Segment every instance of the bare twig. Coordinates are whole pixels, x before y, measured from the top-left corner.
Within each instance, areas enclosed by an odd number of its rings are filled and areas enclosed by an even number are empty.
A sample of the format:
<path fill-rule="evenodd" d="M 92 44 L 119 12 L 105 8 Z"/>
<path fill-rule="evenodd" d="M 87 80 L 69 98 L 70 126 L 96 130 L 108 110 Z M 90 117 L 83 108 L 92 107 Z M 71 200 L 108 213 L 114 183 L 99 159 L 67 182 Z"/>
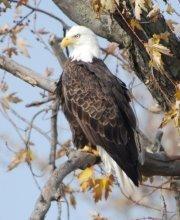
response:
<path fill-rule="evenodd" d="M 45 10 L 38 8 L 32 6 L 28 4 L 23 4 L 23 3 L 21 4 L 28 8 L 32 10 L 34 13 L 34 11 L 42 13 L 56 20 L 61 23 L 61 25 L 64 27 L 62 28 L 68 29 L 69 27 L 64 21 L 55 15 Z M 14 0 L 12 0 L 12 2 L 17 3 L 20 1 Z"/>
<path fill-rule="evenodd" d="M 55 97 L 53 96 L 49 96 L 51 97 L 47 97 L 47 98 L 40 101 L 35 101 L 31 103 L 24 105 L 27 107 L 39 107 L 41 105 L 51 101 L 55 99 Z"/>
<path fill-rule="evenodd" d="M 51 125 L 51 151 L 49 160 L 49 164 L 51 164 L 53 168 L 53 170 L 54 170 L 56 166 L 55 167 L 56 156 L 57 140 L 58 135 L 57 128 L 57 122 L 58 106 L 58 102 L 56 101 L 55 100 L 52 104 L 51 108 L 52 108 Z"/>
<path fill-rule="evenodd" d="M 49 43 L 51 46 L 54 52 L 55 56 L 56 56 L 61 67 L 63 67 L 64 63 L 66 62 L 67 58 L 64 53 L 62 49 L 59 45 L 59 44 L 61 40 L 62 39 L 55 36 L 56 35 L 51 35 L 50 40 L 49 38 Z"/>
<path fill-rule="evenodd" d="M 163 134 L 164 133 L 160 130 L 158 130 L 156 134 L 156 135 L 153 148 L 152 149 L 153 152 L 156 153 L 154 152 L 164 151 L 164 149 L 161 143 L 162 138 Z"/>
<path fill-rule="evenodd" d="M 178 177 L 176 177 L 171 184 L 171 185 L 174 190 L 174 196 L 176 203 L 176 219 L 179 220 L 180 218 L 180 178 Z"/>

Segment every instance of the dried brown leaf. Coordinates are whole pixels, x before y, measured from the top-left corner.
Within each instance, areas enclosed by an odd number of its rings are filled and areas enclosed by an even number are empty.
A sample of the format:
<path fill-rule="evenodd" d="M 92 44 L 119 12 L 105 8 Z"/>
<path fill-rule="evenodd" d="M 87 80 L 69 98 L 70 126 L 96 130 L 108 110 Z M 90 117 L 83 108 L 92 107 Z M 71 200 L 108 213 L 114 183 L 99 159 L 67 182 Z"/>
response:
<path fill-rule="evenodd" d="M 30 162 L 34 159 L 34 155 L 31 150 L 23 149 L 21 150 L 17 153 L 15 155 L 12 159 L 12 160 L 8 166 L 8 171 L 12 170 L 13 169 L 19 165 L 20 164 L 24 162 Z"/>
<path fill-rule="evenodd" d="M 160 13 L 160 10 L 158 6 L 156 5 L 154 5 L 152 10 L 148 13 L 147 17 L 154 20 L 155 18 L 155 20 L 159 17 Z"/>
<path fill-rule="evenodd" d="M 106 200 L 107 199 L 111 190 L 112 184 L 113 186 L 114 179 L 112 175 L 109 175 L 111 176 L 101 178 L 99 179 L 95 179 L 94 184 L 93 191 L 93 195 L 95 202 L 97 202 L 102 199 L 103 193 Z"/>
<path fill-rule="evenodd" d="M 168 4 L 166 10 L 167 13 L 171 15 L 175 12 L 174 8 L 170 5 L 172 4 Z"/>
<path fill-rule="evenodd" d="M 118 44 L 114 42 L 110 43 L 109 43 L 108 47 L 104 49 L 106 54 L 114 54 L 114 53 L 118 47 L 119 44 Z"/>
<path fill-rule="evenodd" d="M 28 2 L 28 0 L 19 0 L 17 4 L 17 7 L 21 5 L 29 3 Z"/>
<path fill-rule="evenodd" d="M 130 24 L 133 29 L 134 31 L 134 29 L 143 30 L 142 26 L 141 25 L 137 19 L 131 19 L 130 22 Z"/>
<path fill-rule="evenodd" d="M 8 89 L 8 84 L 7 83 L 3 81 L 4 82 L 0 82 L 0 89 L 2 92 L 6 92 Z"/>
<path fill-rule="evenodd" d="M 102 216 L 98 213 L 97 214 L 93 214 L 92 217 L 93 220 L 109 220 L 107 218 Z"/>
<path fill-rule="evenodd" d="M 18 48 L 23 55 L 27 57 L 30 57 L 27 47 L 28 46 L 29 46 L 27 42 L 27 41 L 22 38 L 17 38 L 16 40 L 16 44 Z"/>
<path fill-rule="evenodd" d="M 22 98 L 21 100 L 20 98 L 16 96 L 16 92 L 12 93 L 8 95 L 5 97 L 7 100 L 9 102 L 17 104 L 17 103 L 22 102 Z"/>
<path fill-rule="evenodd" d="M 0 35 L 4 34 L 10 30 L 10 28 L 8 24 L 4 24 L 4 25 L 0 27 Z"/>
<path fill-rule="evenodd" d="M 9 47 L 11 48 L 6 48 L 3 50 L 3 54 L 4 53 L 9 57 L 11 58 L 13 55 L 17 55 L 18 53 L 17 54 L 17 49 L 14 47 Z"/>
<path fill-rule="evenodd" d="M 54 73 L 54 68 L 51 68 L 47 67 L 44 72 L 43 74 L 45 77 L 49 77 L 53 75 Z"/>
<path fill-rule="evenodd" d="M 169 55 L 167 56 L 172 56 L 172 54 L 170 50 L 166 47 L 164 45 L 160 44 L 161 36 L 162 35 L 153 35 L 153 38 L 151 38 L 147 41 L 149 42 L 144 44 L 144 45 L 151 59 L 150 61 L 150 65 L 154 67 L 156 69 L 162 72 L 164 69 L 164 64 L 162 60 L 162 54 Z"/>
<path fill-rule="evenodd" d="M 75 210 L 77 202 L 76 201 L 75 197 L 71 192 L 70 197 L 70 203 L 73 207 Z"/>
<path fill-rule="evenodd" d="M 149 8 L 152 8 L 152 1 L 150 0 L 135 0 L 135 17 L 137 20 L 141 20 L 141 15 L 143 10 L 147 12 Z"/>

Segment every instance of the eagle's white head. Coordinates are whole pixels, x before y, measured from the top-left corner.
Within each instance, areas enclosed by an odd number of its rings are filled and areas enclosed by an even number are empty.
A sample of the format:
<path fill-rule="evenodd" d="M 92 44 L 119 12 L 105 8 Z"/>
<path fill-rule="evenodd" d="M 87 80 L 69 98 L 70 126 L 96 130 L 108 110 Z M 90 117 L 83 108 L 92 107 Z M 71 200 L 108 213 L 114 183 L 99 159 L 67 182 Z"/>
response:
<path fill-rule="evenodd" d="M 74 60 L 88 62 L 92 62 L 93 58 L 99 58 L 100 52 L 100 50 L 96 36 L 93 31 L 92 32 L 89 28 L 82 26 L 74 26 L 66 33 L 66 37 L 61 41 L 61 48 L 68 47 L 70 48 L 70 57 L 74 62 Z"/>

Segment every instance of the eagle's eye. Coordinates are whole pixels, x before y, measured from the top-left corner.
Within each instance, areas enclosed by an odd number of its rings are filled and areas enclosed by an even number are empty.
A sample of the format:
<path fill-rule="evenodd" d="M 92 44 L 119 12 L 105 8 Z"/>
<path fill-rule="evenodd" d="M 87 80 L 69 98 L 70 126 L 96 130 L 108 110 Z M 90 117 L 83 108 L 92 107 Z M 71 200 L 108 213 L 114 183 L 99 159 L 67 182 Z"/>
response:
<path fill-rule="evenodd" d="M 80 34 L 77 34 L 73 36 L 74 38 L 78 39 L 80 36 Z"/>

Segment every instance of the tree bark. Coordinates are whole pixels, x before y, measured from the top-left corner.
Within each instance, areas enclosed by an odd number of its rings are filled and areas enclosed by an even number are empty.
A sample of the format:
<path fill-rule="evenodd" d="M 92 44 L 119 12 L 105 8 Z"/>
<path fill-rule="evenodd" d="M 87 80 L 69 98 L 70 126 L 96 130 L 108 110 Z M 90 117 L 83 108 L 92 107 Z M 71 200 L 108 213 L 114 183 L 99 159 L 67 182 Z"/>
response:
<path fill-rule="evenodd" d="M 156 22 L 152 22 L 146 23 L 142 25 L 145 33 L 145 37 L 142 33 L 139 36 L 143 42 L 147 42 L 148 38 L 150 38 L 155 34 L 159 34 L 168 31 L 170 34 L 169 38 L 169 42 L 164 43 L 166 47 L 170 49 L 173 55 L 172 57 L 167 56 L 163 56 L 164 68 L 164 73 L 160 73 L 160 72 L 150 67 L 149 64 L 150 59 L 145 49 L 140 46 L 137 41 L 132 32 L 119 14 L 122 9 L 120 4 L 118 11 L 116 10 L 114 14 L 114 20 L 110 28 L 108 24 L 109 15 L 102 15 L 100 19 L 96 19 L 96 15 L 93 11 L 89 0 L 53 0 L 54 3 L 71 19 L 78 24 L 86 26 L 90 28 L 98 35 L 107 39 L 107 40 L 116 42 L 120 44 L 120 48 L 126 48 L 129 56 L 128 62 L 138 77 L 146 86 L 154 98 L 158 103 L 161 107 L 165 111 L 170 109 L 175 100 L 174 93 L 175 95 L 175 86 L 176 82 L 180 79 L 180 44 L 176 36 L 171 31 L 167 25 L 162 15 L 160 17 Z M 143 15 L 143 21 L 146 21 L 146 15 Z M 127 3 L 130 11 L 130 5 L 128 0 Z"/>

